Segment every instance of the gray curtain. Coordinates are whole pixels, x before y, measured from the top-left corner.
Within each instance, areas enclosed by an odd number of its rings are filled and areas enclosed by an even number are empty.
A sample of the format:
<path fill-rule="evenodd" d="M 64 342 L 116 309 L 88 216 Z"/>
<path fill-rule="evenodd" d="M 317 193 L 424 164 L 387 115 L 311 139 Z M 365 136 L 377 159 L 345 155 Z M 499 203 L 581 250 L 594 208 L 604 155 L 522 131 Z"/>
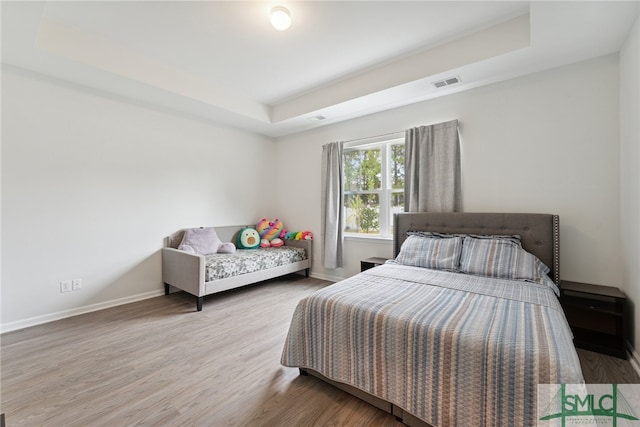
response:
<path fill-rule="evenodd" d="M 321 241 L 322 263 L 324 268 L 330 269 L 334 269 L 343 267 L 342 236 L 343 231 L 342 204 L 342 160 L 343 142 L 334 142 L 323 146 L 322 162 L 321 213 Z"/>
<path fill-rule="evenodd" d="M 460 152 L 457 119 L 452 121 L 409 129 L 405 133 L 405 212 L 455 212 L 461 210 L 461 187 Z"/>

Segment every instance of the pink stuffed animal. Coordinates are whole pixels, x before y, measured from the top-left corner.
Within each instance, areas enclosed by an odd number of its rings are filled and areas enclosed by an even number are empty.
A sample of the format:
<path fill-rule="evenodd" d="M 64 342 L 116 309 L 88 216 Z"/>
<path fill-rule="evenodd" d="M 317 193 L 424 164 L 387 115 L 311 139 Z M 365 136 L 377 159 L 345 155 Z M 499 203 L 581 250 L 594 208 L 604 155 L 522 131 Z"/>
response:
<path fill-rule="evenodd" d="M 256 229 L 259 234 L 261 239 L 266 239 L 270 241 L 278 237 L 280 233 L 283 228 L 282 222 L 277 218 L 271 221 L 266 218 L 261 218 L 256 225 Z"/>

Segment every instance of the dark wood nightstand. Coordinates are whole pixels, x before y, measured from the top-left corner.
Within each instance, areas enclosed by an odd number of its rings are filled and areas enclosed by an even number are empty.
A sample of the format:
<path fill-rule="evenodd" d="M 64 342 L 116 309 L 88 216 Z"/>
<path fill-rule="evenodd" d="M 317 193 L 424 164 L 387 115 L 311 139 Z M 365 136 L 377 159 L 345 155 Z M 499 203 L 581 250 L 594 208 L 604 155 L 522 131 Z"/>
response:
<path fill-rule="evenodd" d="M 626 345 L 626 295 L 617 288 L 576 282 L 561 281 L 561 303 L 570 326 L 574 335 L 574 342 L 577 347 L 622 358 L 627 360 Z"/>
<path fill-rule="evenodd" d="M 367 270 L 376 266 L 384 264 L 388 259 L 389 258 L 377 257 L 371 257 L 360 261 L 362 262 L 361 263 L 361 272 Z"/>

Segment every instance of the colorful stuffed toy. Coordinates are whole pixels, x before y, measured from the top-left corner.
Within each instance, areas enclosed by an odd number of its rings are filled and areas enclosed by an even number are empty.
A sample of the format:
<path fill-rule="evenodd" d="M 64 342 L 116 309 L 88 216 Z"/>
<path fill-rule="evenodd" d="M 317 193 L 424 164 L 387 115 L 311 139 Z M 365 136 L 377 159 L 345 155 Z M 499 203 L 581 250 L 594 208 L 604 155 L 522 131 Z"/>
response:
<path fill-rule="evenodd" d="M 259 246 L 261 241 L 258 232 L 254 228 L 244 227 L 240 232 L 238 236 L 237 243 L 237 247 L 240 249 L 253 249 Z"/>
<path fill-rule="evenodd" d="M 284 236 L 284 240 L 311 240 L 313 239 L 313 235 L 311 231 L 301 231 L 297 232 L 287 232 Z"/>
<path fill-rule="evenodd" d="M 271 247 L 280 247 L 284 245 L 284 241 L 283 240 L 279 238 L 274 238 L 270 243 Z"/>
<path fill-rule="evenodd" d="M 277 218 L 271 221 L 266 218 L 261 218 L 256 225 L 256 230 L 259 234 L 260 238 L 260 247 L 265 248 L 282 246 L 284 244 L 281 240 L 284 231 L 282 222 Z"/>
<path fill-rule="evenodd" d="M 284 241 L 279 238 L 275 238 L 271 241 L 270 241 L 266 239 L 261 239 L 260 243 L 260 247 L 263 248 L 275 247 L 279 247 L 284 245 Z"/>
<path fill-rule="evenodd" d="M 297 232 L 287 232 L 284 237 L 284 240 L 295 240 L 295 239 Z"/>
<path fill-rule="evenodd" d="M 256 229 L 259 234 L 261 239 L 265 239 L 269 241 L 279 237 L 280 233 L 283 228 L 282 222 L 277 218 L 271 221 L 266 218 L 262 218 L 256 225 Z"/>
<path fill-rule="evenodd" d="M 261 236 L 264 234 L 269 227 L 269 223 L 270 221 L 266 218 L 262 218 L 257 222 L 256 227 L 256 229 Z"/>

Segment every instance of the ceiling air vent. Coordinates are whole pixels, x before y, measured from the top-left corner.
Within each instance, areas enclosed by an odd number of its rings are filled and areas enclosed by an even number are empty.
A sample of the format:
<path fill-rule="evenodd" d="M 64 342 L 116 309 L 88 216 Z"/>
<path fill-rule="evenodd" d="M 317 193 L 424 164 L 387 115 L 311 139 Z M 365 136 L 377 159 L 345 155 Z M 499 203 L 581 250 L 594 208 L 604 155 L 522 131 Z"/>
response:
<path fill-rule="evenodd" d="M 432 83 L 435 87 L 436 88 L 440 88 L 451 85 L 459 83 L 461 80 L 459 76 L 454 76 L 456 77 L 452 77 L 438 81 Z"/>

